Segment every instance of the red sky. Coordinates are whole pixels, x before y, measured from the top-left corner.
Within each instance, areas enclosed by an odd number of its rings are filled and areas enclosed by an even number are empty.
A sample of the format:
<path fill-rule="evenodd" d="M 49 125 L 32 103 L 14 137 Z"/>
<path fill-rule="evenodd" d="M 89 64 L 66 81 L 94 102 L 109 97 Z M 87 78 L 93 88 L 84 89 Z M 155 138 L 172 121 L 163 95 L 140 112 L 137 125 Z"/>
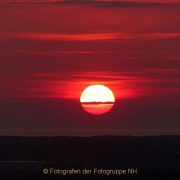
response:
<path fill-rule="evenodd" d="M 151 99 L 158 104 L 159 99 L 164 99 L 171 112 L 176 113 L 176 117 L 169 115 L 169 119 L 175 118 L 173 127 L 178 127 L 180 114 L 173 110 L 179 107 L 177 100 L 180 96 L 180 53 L 179 49 L 180 45 L 180 1 L 161 0 L 137 1 L 62 1 L 12 1 L 0 1 L 0 59 L 1 63 L 0 68 L 0 96 L 2 100 L 14 97 L 19 98 L 49 97 L 58 98 L 64 98 L 68 101 L 74 99 L 78 101 L 81 93 L 87 86 L 94 84 L 100 84 L 108 86 L 114 93 L 116 100 L 120 101 L 125 98 L 129 101 L 135 99 L 139 102 L 143 99 Z M 10 122 L 18 119 L 19 113 L 12 115 L 6 126 L 2 126 L 2 129 L 9 128 Z M 27 127 L 19 119 L 19 128 Z M 118 110 L 112 117 L 120 117 Z M 4 122 L 3 118 L 7 115 L 3 113 L 1 117 L 2 125 Z M 159 115 L 155 118 L 163 119 L 164 116 Z M 161 123 L 168 124 L 167 119 Z M 152 123 L 152 128 L 158 127 Z M 141 115 L 138 113 L 136 119 Z M 157 106 L 162 109 L 161 105 Z"/>

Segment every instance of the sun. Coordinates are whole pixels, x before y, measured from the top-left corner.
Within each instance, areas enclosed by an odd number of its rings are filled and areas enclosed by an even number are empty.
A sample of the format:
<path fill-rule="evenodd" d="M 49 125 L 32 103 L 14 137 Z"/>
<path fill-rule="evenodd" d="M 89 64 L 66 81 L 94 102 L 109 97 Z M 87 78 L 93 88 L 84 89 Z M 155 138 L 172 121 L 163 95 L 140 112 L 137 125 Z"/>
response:
<path fill-rule="evenodd" d="M 80 102 L 114 102 L 115 100 L 115 98 L 111 90 L 105 86 L 103 85 L 92 85 L 88 87 L 82 92 L 80 99 Z"/>
<path fill-rule="evenodd" d="M 92 114 L 102 114 L 108 112 L 112 107 L 114 105 L 115 99 L 114 95 L 111 90 L 107 87 L 103 85 L 92 85 L 88 87 L 81 93 L 80 100 L 81 104 L 85 111 L 86 111 Z"/>

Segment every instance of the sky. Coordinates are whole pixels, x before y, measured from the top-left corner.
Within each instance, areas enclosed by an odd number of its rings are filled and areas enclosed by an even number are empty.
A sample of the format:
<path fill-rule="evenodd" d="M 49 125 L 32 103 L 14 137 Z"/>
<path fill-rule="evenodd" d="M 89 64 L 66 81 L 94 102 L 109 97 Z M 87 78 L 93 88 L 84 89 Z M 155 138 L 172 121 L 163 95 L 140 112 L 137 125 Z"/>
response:
<path fill-rule="evenodd" d="M 116 134 L 125 135 L 180 134 L 180 49 L 180 0 L 135 0 L 123 1 L 119 0 L 113 1 L 87 1 L 72 0 L 68 1 L 40 0 L 0 0 L 0 120 L 0 135 L 93 135 Z M 95 115 L 85 112 L 80 103 L 80 96 L 84 89 L 91 85 L 104 85 L 111 89 L 115 97 L 115 102 L 111 111 L 101 115 Z"/>

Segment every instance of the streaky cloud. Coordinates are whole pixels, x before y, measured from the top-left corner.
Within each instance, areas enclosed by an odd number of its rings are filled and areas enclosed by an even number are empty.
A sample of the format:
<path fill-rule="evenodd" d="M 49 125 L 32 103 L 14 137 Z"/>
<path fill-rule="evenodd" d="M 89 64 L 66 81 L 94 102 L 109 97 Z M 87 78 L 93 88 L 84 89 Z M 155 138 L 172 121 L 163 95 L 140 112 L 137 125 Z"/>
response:
<path fill-rule="evenodd" d="M 80 95 L 84 88 L 92 84 L 97 85 L 101 84 L 106 86 L 111 87 L 117 98 L 132 98 L 144 96 L 157 96 L 165 95 L 179 94 L 180 90 L 179 77 L 180 69 L 151 68 L 149 69 L 145 69 L 141 71 L 117 72 L 113 71 L 89 72 L 81 71 L 83 72 L 75 71 L 63 71 L 60 73 L 46 73 L 32 74 L 29 77 L 28 81 L 21 78 L 14 79 L 14 76 L 7 81 L 1 81 L 2 87 L 0 91 L 0 97 L 50 97 L 73 98 L 79 98 Z M 175 74 L 179 76 L 170 76 Z M 72 88 L 74 90 L 72 93 Z M 11 89 L 11 91 L 8 90 Z"/>
<path fill-rule="evenodd" d="M 115 52 L 109 51 L 45 51 L 29 50 L 20 50 L 18 49 L 14 51 L 17 53 L 21 54 L 25 54 L 40 55 L 48 55 L 52 56 L 50 55 L 66 54 L 105 54 L 103 53 L 108 54 L 116 54 Z"/>
<path fill-rule="evenodd" d="M 63 34 L 45 33 L 30 33 L 26 32 L 24 33 L 1 33 L 0 35 L 2 38 L 9 37 L 20 38 L 27 39 L 31 39 L 51 41 L 94 41 L 111 40 L 113 41 L 114 40 L 116 41 L 120 39 L 143 39 L 147 40 L 160 39 L 179 38 L 180 38 L 180 33 L 146 33 L 132 34 L 114 33 L 91 33 L 81 34 Z M 60 52 L 58 53 L 62 53 L 64 52 Z"/>
<path fill-rule="evenodd" d="M 126 34 L 112 33 L 102 33 L 80 34 L 63 34 L 45 33 L 2 33 L 7 37 L 23 38 L 32 39 L 46 40 L 61 41 L 92 41 L 103 40 L 120 39 L 127 39 L 134 38 Z"/>
<path fill-rule="evenodd" d="M 165 2 L 160 0 L 154 1 L 148 0 L 150 1 L 137 1 L 139 0 L 124 1 L 118 0 L 120 1 L 110 1 L 103 0 L 105 1 L 93 0 L 16 0 L 0 0 L 0 3 L 13 4 L 45 4 L 64 5 L 91 5 L 96 7 L 109 8 L 124 8 L 145 7 L 153 7 L 167 5 L 168 3 L 173 4 L 173 3 L 177 3 L 179 1 L 165 1 Z"/>
<path fill-rule="evenodd" d="M 180 57 L 176 56 L 170 56 L 165 60 L 172 61 L 179 61 L 180 59 Z"/>

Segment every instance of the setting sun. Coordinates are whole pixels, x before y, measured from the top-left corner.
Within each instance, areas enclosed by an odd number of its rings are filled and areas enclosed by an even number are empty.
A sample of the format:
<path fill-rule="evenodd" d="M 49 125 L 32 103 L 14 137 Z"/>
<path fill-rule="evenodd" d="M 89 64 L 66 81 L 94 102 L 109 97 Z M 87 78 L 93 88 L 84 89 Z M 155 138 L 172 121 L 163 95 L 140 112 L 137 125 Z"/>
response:
<path fill-rule="evenodd" d="M 111 110 L 112 107 L 114 102 L 115 102 L 115 98 L 111 90 L 105 86 L 101 85 L 92 85 L 88 87 L 82 92 L 80 99 L 81 104 L 84 110 L 88 112 L 88 113 L 95 114 L 102 114 L 107 112 Z"/>
<path fill-rule="evenodd" d="M 88 87 L 82 92 L 80 99 L 80 102 L 114 102 L 115 100 L 114 96 L 111 90 L 105 86 L 101 85 L 92 85 Z"/>

